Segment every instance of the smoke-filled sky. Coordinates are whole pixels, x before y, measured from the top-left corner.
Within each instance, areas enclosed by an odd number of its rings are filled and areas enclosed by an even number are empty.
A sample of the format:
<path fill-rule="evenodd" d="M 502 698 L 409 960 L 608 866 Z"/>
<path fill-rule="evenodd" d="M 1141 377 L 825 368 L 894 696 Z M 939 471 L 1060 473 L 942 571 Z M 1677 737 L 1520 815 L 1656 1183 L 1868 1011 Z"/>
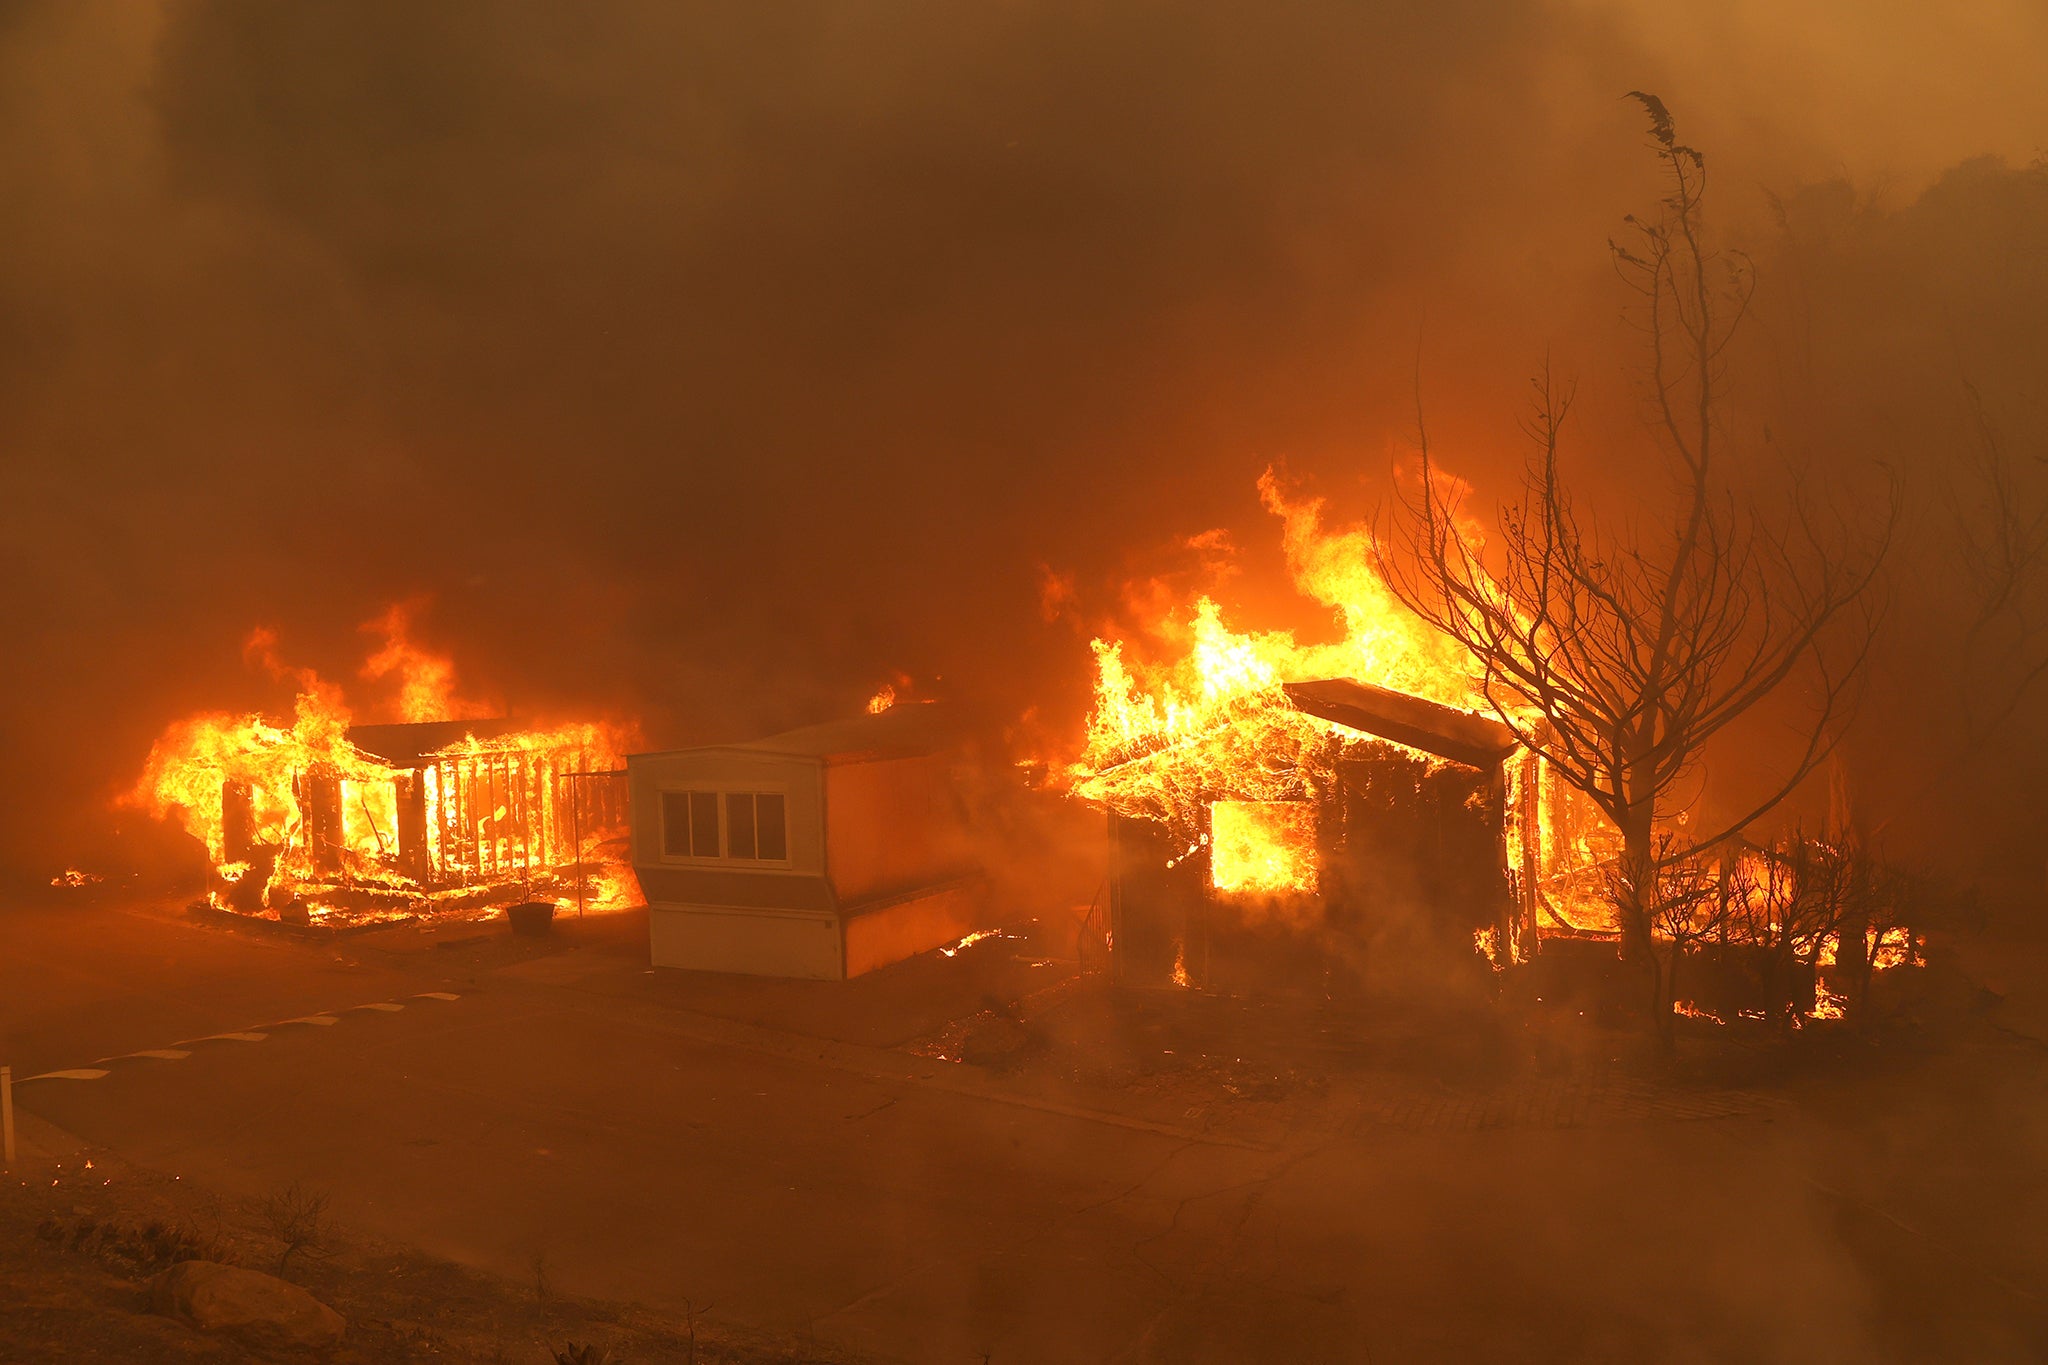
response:
<path fill-rule="evenodd" d="M 279 704 L 279 685 L 241 657 L 251 627 L 274 627 L 282 654 L 344 680 L 373 714 L 361 622 L 422 595 L 421 634 L 456 655 L 466 690 L 532 712 L 635 715 L 653 744 L 712 739 L 845 711 L 896 672 L 1004 718 L 1072 725 L 1087 682 L 1086 636 L 1130 580 L 1174 566 L 1180 538 L 1220 526 L 1244 552 L 1236 587 L 1260 624 L 1288 624 L 1277 546 L 1253 484 L 1269 463 L 1362 513 L 1412 434 L 1418 374 L 1438 454 L 1493 492 L 1513 473 L 1527 375 L 1547 350 L 1582 380 L 1587 479 L 1639 458 L 1608 237 L 1657 193 L 1633 88 L 1660 93 L 1715 172 L 1716 225 L 1780 270 L 1757 409 L 1788 401 L 1782 355 L 1836 335 L 1871 350 L 1810 408 L 1868 417 L 1865 391 L 1912 410 L 1857 436 L 1939 465 L 1953 383 L 1901 397 L 1926 354 L 1948 356 L 2010 426 L 2042 432 L 2043 193 L 2030 166 L 2048 147 L 2048 12 L 2027 0 L 1943 7 L 1850 0 L 1654 5 L 1608 0 L 1304 4 L 919 4 L 49 3 L 0 5 L 0 562 L 11 663 L 0 686 L 0 758 L 16 774 L 0 861 L 33 873 L 90 839 L 163 724 L 192 710 Z M 1072 575 L 1079 620 L 1044 619 L 1046 575 Z"/>

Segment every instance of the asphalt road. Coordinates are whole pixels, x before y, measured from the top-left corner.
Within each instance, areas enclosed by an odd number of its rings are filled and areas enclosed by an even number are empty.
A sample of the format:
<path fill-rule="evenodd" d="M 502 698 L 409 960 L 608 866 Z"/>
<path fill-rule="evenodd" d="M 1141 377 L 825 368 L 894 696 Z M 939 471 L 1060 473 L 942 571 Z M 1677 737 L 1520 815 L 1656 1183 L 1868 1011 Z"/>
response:
<path fill-rule="evenodd" d="M 2033 1360 L 2048 1347 L 2041 1314 L 2044 1117 L 1994 1080 L 1898 1095 L 1865 1086 L 1720 1120 L 1497 1128 L 1300 1127 L 1254 1145 L 1206 1139 L 1105 1099 L 1099 1113 L 944 1062 L 707 1015 L 678 978 L 650 978 L 617 946 L 554 970 L 547 959 L 449 973 L 437 962 L 344 968 L 319 951 L 210 943 L 185 949 L 214 973 L 206 989 L 156 979 L 154 948 L 129 960 L 131 1000 L 84 1051 L 137 1047 L 322 1009 L 399 1004 L 271 1030 L 262 1042 L 208 1042 L 181 1060 L 129 1060 L 101 1080 L 24 1086 L 23 1107 L 127 1158 L 237 1193 L 260 1194 L 294 1180 L 333 1192 L 335 1215 L 370 1231 L 524 1279 L 539 1256 L 563 1290 L 679 1306 L 686 1300 L 726 1320 L 912 1362 L 1498 1360 Z M 20 1031 L 40 1059 L 61 1029 L 42 1021 Z M 63 960 L 64 933 L 45 929 L 40 961 Z M 166 942 L 220 937 L 168 925 Z"/>
<path fill-rule="evenodd" d="M 437 977 L 415 971 L 396 971 L 322 945 L 264 936 L 200 930 L 174 914 L 147 912 L 104 901 L 63 901 L 0 909 L 0 1059 L 20 1077 L 57 1067 L 75 1067 L 103 1057 L 376 998 L 385 993 L 432 989 Z"/>

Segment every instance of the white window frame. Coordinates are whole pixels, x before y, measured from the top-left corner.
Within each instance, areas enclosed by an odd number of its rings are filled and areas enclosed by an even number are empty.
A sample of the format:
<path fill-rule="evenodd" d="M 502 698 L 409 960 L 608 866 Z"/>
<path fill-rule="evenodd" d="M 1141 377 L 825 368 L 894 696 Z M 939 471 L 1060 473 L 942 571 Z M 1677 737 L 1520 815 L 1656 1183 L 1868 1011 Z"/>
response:
<path fill-rule="evenodd" d="M 688 866 L 729 868 L 736 870 L 759 869 L 787 870 L 794 867 L 793 805 L 787 783 L 751 783 L 740 787 L 699 781 L 690 785 L 664 786 L 657 789 L 659 857 L 662 864 Z M 782 798 L 784 813 L 784 855 L 781 859 L 739 858 L 729 855 L 728 799 L 740 795 L 773 795 Z M 669 852 L 668 823 L 669 797 L 708 793 L 715 798 L 718 826 L 718 854 L 714 856 L 673 854 Z"/>

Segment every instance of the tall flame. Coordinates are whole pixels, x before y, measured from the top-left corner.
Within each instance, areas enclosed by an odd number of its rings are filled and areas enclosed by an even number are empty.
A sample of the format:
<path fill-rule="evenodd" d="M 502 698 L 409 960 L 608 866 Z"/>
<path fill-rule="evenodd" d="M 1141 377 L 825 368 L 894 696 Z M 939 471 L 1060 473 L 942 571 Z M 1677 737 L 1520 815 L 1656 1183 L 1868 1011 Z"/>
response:
<path fill-rule="evenodd" d="M 1128 640 L 1093 641 L 1097 675 L 1082 753 L 1069 772 L 1077 794 L 1122 814 L 1158 819 L 1192 833 L 1204 819 L 1206 803 L 1224 797 L 1261 802 L 1298 799 L 1315 784 L 1315 756 L 1332 742 L 1337 728 L 1287 706 L 1279 690 L 1284 682 L 1349 677 L 1465 709 L 1483 708 L 1476 663 L 1463 648 L 1403 608 L 1375 568 L 1379 550 L 1368 527 L 1327 525 L 1324 500 L 1292 496 L 1271 470 L 1259 482 L 1263 504 L 1282 522 L 1282 543 L 1295 589 L 1328 611 L 1338 636 L 1326 642 L 1303 642 L 1290 630 L 1236 630 L 1211 596 L 1170 604 L 1148 632 L 1160 640 L 1185 642 L 1180 652 L 1142 660 Z"/>
<path fill-rule="evenodd" d="M 383 645 L 364 662 L 361 675 L 373 681 L 395 676 L 399 684 L 397 707 L 399 718 L 407 723 L 484 718 L 496 709 L 486 704 L 464 700 L 455 692 L 455 667 L 451 658 L 423 648 L 412 639 L 413 620 L 418 601 L 395 603 L 382 614 L 364 625 L 363 629 L 380 637 Z"/>

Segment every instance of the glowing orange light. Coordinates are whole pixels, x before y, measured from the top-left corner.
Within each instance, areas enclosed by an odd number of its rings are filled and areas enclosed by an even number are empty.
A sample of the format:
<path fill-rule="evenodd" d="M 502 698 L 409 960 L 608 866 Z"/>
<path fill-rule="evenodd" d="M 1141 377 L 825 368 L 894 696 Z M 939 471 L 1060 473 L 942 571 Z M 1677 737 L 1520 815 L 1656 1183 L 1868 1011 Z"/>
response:
<path fill-rule="evenodd" d="M 1237 894 L 1313 893 L 1317 886 L 1315 809 L 1307 802 L 1218 801 L 1211 805 L 1211 882 L 1218 891 Z"/>
<path fill-rule="evenodd" d="M 353 717 L 339 690 L 311 672 L 278 665 L 270 632 L 255 633 L 248 653 L 299 686 L 290 724 L 257 715 L 202 714 L 171 724 L 153 745 L 143 773 L 123 801 L 178 824 L 205 845 L 218 879 L 214 903 L 245 910 L 302 903 L 310 920 L 333 914 L 340 898 L 368 907 L 357 918 L 394 918 L 433 900 L 468 904 L 471 888 L 534 882 L 580 860 L 595 864 L 592 904 L 602 908 L 634 903 L 634 881 L 601 844 L 615 832 L 573 818 L 570 775 L 615 767 L 629 735 L 601 722 L 578 722 L 479 737 L 474 731 L 403 768 L 363 751 L 347 738 Z M 397 709 L 409 721 L 476 718 L 424 713 L 442 701 L 463 713 L 469 704 L 453 701 L 453 665 L 406 645 L 404 613 L 396 608 L 377 622 L 387 641 L 365 673 L 401 676 Z"/>

